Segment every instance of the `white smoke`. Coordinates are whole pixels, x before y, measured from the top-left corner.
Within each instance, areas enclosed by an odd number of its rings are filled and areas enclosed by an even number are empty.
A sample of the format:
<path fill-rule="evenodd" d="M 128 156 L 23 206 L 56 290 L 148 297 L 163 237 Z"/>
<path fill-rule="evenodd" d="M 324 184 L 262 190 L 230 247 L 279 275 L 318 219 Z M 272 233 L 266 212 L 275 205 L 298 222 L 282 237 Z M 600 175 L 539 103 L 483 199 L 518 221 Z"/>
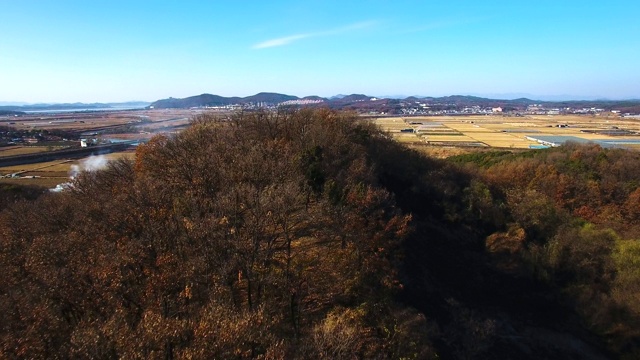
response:
<path fill-rule="evenodd" d="M 96 156 L 92 155 L 81 162 L 77 165 L 71 165 L 70 172 L 70 176 L 73 180 L 80 172 L 85 171 L 94 171 L 102 169 L 106 167 L 108 163 L 108 159 L 103 155 L 98 155 Z"/>
<path fill-rule="evenodd" d="M 81 172 L 80 166 L 73 164 L 75 165 L 71 165 L 69 173 L 70 178 L 73 179 L 78 176 L 77 175 Z"/>
<path fill-rule="evenodd" d="M 71 180 L 75 179 L 82 171 L 96 171 L 102 169 L 106 167 L 108 163 L 108 159 L 103 155 L 99 155 L 95 156 L 93 155 L 81 161 L 78 165 L 75 164 L 70 166 L 69 176 Z M 50 189 L 50 191 L 55 192 L 60 192 L 68 189 L 73 186 L 71 181 L 61 184 L 57 185 L 56 188 Z"/>
<path fill-rule="evenodd" d="M 83 166 L 82 170 L 87 171 L 94 171 L 102 169 L 106 167 L 108 163 L 108 159 L 103 155 L 93 156 L 93 155 L 81 162 L 82 168 Z"/>

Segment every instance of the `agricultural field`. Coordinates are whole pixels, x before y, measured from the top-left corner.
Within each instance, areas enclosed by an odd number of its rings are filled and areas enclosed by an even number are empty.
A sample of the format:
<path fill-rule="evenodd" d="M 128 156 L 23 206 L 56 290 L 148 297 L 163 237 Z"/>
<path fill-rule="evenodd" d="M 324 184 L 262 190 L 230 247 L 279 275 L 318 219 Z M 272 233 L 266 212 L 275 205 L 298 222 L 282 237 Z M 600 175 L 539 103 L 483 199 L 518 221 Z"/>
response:
<path fill-rule="evenodd" d="M 43 113 L 22 115 L 18 117 L 10 116 L 0 117 L 0 126 L 9 126 L 17 130 L 60 130 L 76 132 L 106 132 L 114 130 L 121 130 L 137 132 L 142 131 L 146 128 L 156 129 L 184 125 L 192 116 L 202 113 L 204 110 L 178 109 L 169 110 L 136 110 L 114 111 L 103 111 L 68 113 Z"/>
<path fill-rule="evenodd" d="M 456 154 L 462 152 L 478 151 L 482 148 L 523 149 L 538 148 L 545 145 L 539 139 L 559 139 L 564 141 L 568 138 L 585 142 L 594 142 L 607 146 L 617 146 L 640 150 L 640 121 L 611 115 L 600 117 L 590 115 L 514 116 L 479 116 L 458 117 L 407 117 L 379 118 L 372 120 L 399 141 L 427 153 L 444 154 L 442 149 L 435 151 L 429 148 L 438 147 L 458 150 L 450 152 Z"/>
<path fill-rule="evenodd" d="M 5 147 L 0 147 L 0 157 L 5 157 L 10 156 L 32 154 L 39 153 L 49 151 L 60 148 L 61 147 L 41 146 L 7 146 Z"/>
<path fill-rule="evenodd" d="M 122 158 L 135 159 L 135 150 L 128 150 L 130 151 L 118 152 L 95 156 L 74 160 L 60 160 L 29 164 L 0 167 L 0 183 L 6 183 L 28 185 L 36 185 L 54 189 L 57 185 L 68 182 L 73 174 L 79 171 L 103 167 L 110 161 Z"/>
<path fill-rule="evenodd" d="M 100 148 L 99 152 L 119 151 L 116 145 L 126 141 L 136 142 L 148 140 L 155 135 L 161 133 L 176 133 L 189 126 L 191 118 L 206 111 L 199 109 L 139 109 L 141 110 L 68 112 L 33 113 L 17 116 L 0 116 L 0 127 L 13 132 L 9 135 L 5 134 L 4 146 L 0 146 L 0 160 L 23 155 L 27 157 L 67 148 L 72 149 L 81 149 L 80 139 L 86 139 L 90 145 L 107 145 Z M 86 168 L 90 162 L 96 163 L 96 156 L 80 159 L 55 154 L 54 161 L 44 156 L 42 162 L 36 163 L 0 167 L 0 183 L 14 183 L 44 186 L 50 188 L 69 181 L 69 177 L 76 171 Z M 122 157 L 133 158 L 136 154 L 133 146 L 127 151 L 100 155 L 97 162 L 101 167 L 110 160 Z M 220 112 L 220 116 L 229 115 Z M 27 144 L 34 141 L 38 141 L 34 144 Z"/>

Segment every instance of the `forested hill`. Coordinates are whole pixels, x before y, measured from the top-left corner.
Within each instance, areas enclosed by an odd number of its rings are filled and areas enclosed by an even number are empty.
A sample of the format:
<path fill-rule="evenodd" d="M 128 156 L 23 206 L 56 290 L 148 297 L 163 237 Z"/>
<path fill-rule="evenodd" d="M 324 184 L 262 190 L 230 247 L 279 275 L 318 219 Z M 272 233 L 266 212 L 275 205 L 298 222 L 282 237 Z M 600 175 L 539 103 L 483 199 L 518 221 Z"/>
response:
<path fill-rule="evenodd" d="M 640 220 L 640 154 L 623 150 L 573 145 L 561 148 L 517 154 L 494 152 L 461 156 L 446 161 L 427 158 L 396 143 L 379 130 L 350 113 L 310 109 L 287 112 L 238 113 L 230 120 L 218 121 L 206 114 L 195 118 L 190 128 L 173 137 L 158 136 L 138 149 L 136 161 L 113 161 L 105 171 L 82 173 L 68 192 L 40 195 L 36 190 L 2 187 L 0 222 L 0 276 L 1 358 L 351 359 L 355 358 L 424 359 L 576 359 L 637 358 L 640 353 L 640 301 Z"/>
<path fill-rule="evenodd" d="M 273 93 L 263 93 L 265 92 L 246 97 L 225 97 L 217 95 L 203 94 L 180 99 L 173 98 L 163 99 L 154 102 L 149 106 L 156 109 L 169 108 L 180 108 L 203 107 L 221 106 L 254 103 L 262 103 L 277 104 L 286 101 L 300 99 L 297 97 L 288 95 Z"/>

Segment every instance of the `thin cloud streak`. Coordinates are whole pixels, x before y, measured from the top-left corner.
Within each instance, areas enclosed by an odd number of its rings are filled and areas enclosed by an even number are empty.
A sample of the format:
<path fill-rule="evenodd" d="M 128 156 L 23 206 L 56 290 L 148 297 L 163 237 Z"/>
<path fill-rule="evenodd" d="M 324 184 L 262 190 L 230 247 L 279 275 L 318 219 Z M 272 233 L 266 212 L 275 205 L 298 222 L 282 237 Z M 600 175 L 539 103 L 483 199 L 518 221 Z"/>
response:
<path fill-rule="evenodd" d="M 377 22 L 373 21 L 368 21 L 366 22 L 361 22 L 352 24 L 347 26 L 320 32 L 296 34 L 284 37 L 272 39 L 256 44 L 251 48 L 256 49 L 261 49 L 288 45 L 296 41 L 308 38 L 338 35 L 349 32 L 367 28 L 374 26 Z"/>
<path fill-rule="evenodd" d="M 287 45 L 295 41 L 309 37 L 318 36 L 313 34 L 296 34 L 298 35 L 293 35 L 285 37 L 268 40 L 253 46 L 254 49 L 260 49 L 274 47 Z"/>

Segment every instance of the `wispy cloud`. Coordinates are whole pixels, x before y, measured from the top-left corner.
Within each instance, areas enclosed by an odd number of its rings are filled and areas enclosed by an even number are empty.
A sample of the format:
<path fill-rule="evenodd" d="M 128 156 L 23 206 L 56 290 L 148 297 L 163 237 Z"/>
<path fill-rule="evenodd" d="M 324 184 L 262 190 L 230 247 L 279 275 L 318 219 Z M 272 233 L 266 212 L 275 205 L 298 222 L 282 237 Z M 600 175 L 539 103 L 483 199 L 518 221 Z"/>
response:
<path fill-rule="evenodd" d="M 313 37 L 315 34 L 296 34 L 298 35 L 293 35 L 274 39 L 268 40 L 257 44 L 253 46 L 254 49 L 258 49 L 274 47 L 287 45 L 298 40 L 306 38 Z"/>
<path fill-rule="evenodd" d="M 318 32 L 296 34 L 278 38 L 272 39 L 255 44 L 252 48 L 255 49 L 261 49 L 274 47 L 287 45 L 299 40 L 316 37 L 330 36 L 342 34 L 367 28 L 374 26 L 377 23 L 374 21 L 369 21 L 365 22 L 361 22 L 352 24 L 346 26 Z"/>

